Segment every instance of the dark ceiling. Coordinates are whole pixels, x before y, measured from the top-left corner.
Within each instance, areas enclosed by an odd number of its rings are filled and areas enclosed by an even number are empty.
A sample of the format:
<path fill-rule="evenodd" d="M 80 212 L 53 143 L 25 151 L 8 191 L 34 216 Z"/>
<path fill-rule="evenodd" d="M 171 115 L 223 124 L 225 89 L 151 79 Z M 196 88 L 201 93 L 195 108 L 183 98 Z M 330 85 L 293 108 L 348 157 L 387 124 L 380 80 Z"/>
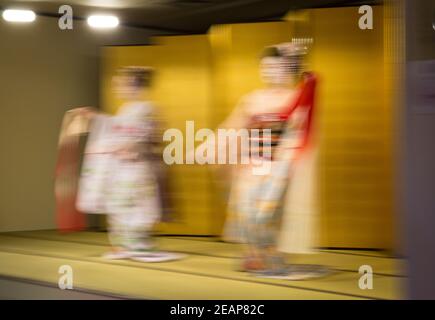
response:
<path fill-rule="evenodd" d="M 59 5 L 68 4 L 72 6 L 75 18 L 84 18 L 93 13 L 112 13 L 118 16 L 122 24 L 126 25 L 156 29 L 177 34 L 188 33 L 203 33 L 213 24 L 246 22 L 276 20 L 280 18 L 290 10 L 312 7 L 321 7 L 355 5 L 380 2 L 375 0 L 368 0 L 364 1 L 358 0 L 66 0 L 18 0 L 12 1 L 0 0 L 0 8 L 19 7 L 31 9 L 38 14 L 53 16 L 58 16 Z"/>

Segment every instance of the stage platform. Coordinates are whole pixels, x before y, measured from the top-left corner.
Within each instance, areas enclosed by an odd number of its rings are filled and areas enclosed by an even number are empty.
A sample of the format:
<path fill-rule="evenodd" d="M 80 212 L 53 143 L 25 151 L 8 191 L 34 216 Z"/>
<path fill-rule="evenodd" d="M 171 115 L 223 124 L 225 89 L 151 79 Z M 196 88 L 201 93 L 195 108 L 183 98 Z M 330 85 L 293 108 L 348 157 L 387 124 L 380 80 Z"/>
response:
<path fill-rule="evenodd" d="M 144 263 L 125 260 L 107 261 L 100 256 L 108 250 L 107 234 L 103 232 L 86 232 L 63 234 L 53 231 L 30 231 L 0 233 L 0 298 L 95 299 L 141 298 L 146 299 L 398 299 L 403 298 L 404 287 L 406 283 L 406 270 L 404 261 L 390 257 L 384 253 L 375 251 L 347 250 L 320 250 L 317 254 L 289 257 L 296 264 L 319 264 L 326 265 L 334 269 L 334 274 L 323 278 L 300 281 L 292 281 L 258 278 L 243 272 L 237 271 L 242 250 L 242 245 L 221 242 L 217 238 L 162 236 L 158 236 L 158 245 L 163 250 L 184 253 L 188 255 L 185 259 L 173 262 L 157 263 Z M 61 275 L 58 271 L 61 265 L 70 265 L 73 271 L 74 290 L 58 290 L 58 282 Z M 358 281 L 361 276 L 358 272 L 360 265 L 372 266 L 374 274 L 372 291 L 359 289 Z"/>

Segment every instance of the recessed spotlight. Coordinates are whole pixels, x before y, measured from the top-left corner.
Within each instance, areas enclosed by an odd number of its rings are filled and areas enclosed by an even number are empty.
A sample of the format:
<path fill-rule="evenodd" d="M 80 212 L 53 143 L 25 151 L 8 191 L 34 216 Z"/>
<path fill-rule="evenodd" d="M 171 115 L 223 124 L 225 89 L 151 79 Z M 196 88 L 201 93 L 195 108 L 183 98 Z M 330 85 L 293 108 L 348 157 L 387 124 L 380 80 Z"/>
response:
<path fill-rule="evenodd" d="M 88 17 L 87 22 L 89 26 L 96 28 L 113 28 L 117 27 L 119 23 L 119 19 L 115 16 L 107 15 L 93 15 Z"/>
<path fill-rule="evenodd" d="M 2 15 L 5 20 L 11 22 L 33 22 L 36 18 L 36 16 L 34 12 L 30 10 L 6 9 L 8 10 L 3 11 Z"/>

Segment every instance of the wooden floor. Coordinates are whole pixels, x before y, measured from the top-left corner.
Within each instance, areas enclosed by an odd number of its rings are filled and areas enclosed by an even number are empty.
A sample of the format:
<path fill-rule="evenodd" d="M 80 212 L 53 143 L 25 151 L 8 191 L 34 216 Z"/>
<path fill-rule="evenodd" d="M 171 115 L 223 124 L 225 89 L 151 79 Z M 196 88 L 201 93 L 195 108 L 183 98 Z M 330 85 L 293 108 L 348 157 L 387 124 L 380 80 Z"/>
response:
<path fill-rule="evenodd" d="M 295 263 L 324 264 L 336 270 L 334 274 L 324 278 L 306 281 L 289 281 L 257 278 L 237 270 L 242 249 L 241 245 L 225 243 L 210 238 L 158 237 L 159 246 L 164 250 L 188 253 L 187 258 L 174 262 L 148 264 L 124 260 L 106 261 L 100 257 L 107 249 L 107 234 L 100 232 L 86 232 L 67 234 L 60 234 L 55 231 L 33 231 L 4 233 L 0 234 L 0 276 L 30 282 L 35 282 L 56 288 L 60 275 L 58 271 L 60 266 L 69 264 L 73 269 L 74 288 L 78 291 L 99 293 L 106 296 L 153 299 L 398 299 L 403 298 L 403 289 L 406 283 L 404 262 L 387 256 L 379 252 L 340 250 L 322 250 L 317 254 L 305 256 L 288 257 Z M 373 290 L 363 290 L 358 287 L 359 276 L 358 270 L 361 265 L 369 265 L 374 269 Z"/>

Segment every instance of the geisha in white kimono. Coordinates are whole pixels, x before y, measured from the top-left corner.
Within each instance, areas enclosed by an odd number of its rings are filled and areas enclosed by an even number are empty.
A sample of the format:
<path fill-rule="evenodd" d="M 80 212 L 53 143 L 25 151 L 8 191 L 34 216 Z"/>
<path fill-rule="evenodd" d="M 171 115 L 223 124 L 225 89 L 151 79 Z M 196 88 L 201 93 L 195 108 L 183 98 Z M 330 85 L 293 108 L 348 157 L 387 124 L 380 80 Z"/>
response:
<path fill-rule="evenodd" d="M 107 180 L 106 199 L 106 206 L 110 230 L 110 238 L 112 245 L 117 249 L 126 250 L 130 253 L 152 249 L 153 245 L 150 240 L 149 234 L 154 225 L 160 220 L 161 212 L 157 183 L 154 166 L 150 139 L 154 132 L 154 112 L 152 104 L 148 102 L 136 101 L 124 104 L 117 115 L 113 117 L 111 125 L 111 138 L 114 151 L 110 166 L 111 171 Z"/>
<path fill-rule="evenodd" d="M 105 182 L 105 208 L 108 215 L 109 235 L 113 250 L 114 251 L 105 256 L 111 258 L 122 258 L 126 256 L 139 256 L 153 248 L 150 233 L 153 227 L 161 219 L 161 205 L 157 180 L 155 154 L 157 129 L 156 124 L 156 111 L 152 103 L 144 99 L 144 89 L 149 86 L 151 69 L 130 67 L 121 69 L 121 73 L 116 79 L 116 89 L 118 94 L 127 101 L 110 120 L 109 137 L 108 147 L 111 154 L 108 177 Z"/>
<path fill-rule="evenodd" d="M 151 102 L 146 99 L 146 90 L 150 83 L 151 69 L 141 67 L 126 67 L 121 69 L 114 79 L 115 91 L 125 102 L 115 116 L 94 113 L 93 119 L 85 153 L 78 194 L 77 207 L 84 212 L 91 213 L 103 213 L 108 215 L 109 238 L 113 249 L 104 256 L 109 259 L 123 259 L 128 258 L 145 262 L 157 262 L 178 259 L 179 255 L 153 250 L 154 244 L 150 235 L 153 228 L 160 220 L 162 216 L 162 201 L 159 182 L 161 178 L 161 158 L 159 151 L 160 142 L 155 108 Z"/>

